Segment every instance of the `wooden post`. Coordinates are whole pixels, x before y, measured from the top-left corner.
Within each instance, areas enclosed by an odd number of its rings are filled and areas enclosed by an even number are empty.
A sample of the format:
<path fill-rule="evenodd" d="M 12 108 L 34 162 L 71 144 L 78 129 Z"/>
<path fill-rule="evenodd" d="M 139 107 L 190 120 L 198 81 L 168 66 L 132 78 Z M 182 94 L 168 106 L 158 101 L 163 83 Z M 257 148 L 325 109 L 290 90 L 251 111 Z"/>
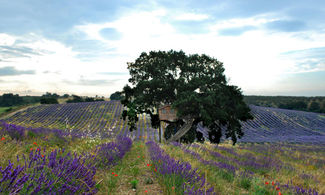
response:
<path fill-rule="evenodd" d="M 159 121 L 160 125 L 159 126 L 159 143 L 161 143 L 161 121 Z"/>
<path fill-rule="evenodd" d="M 205 170 L 205 195 L 206 195 L 207 187 L 207 170 Z"/>

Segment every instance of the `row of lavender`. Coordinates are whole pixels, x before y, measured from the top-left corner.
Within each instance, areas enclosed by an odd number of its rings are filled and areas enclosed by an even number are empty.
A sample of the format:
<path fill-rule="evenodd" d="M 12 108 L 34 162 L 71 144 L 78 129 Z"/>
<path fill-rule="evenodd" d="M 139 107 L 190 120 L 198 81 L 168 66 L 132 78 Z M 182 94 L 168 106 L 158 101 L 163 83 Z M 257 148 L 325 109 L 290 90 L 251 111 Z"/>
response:
<path fill-rule="evenodd" d="M 132 145 L 132 141 L 130 138 L 122 137 L 118 137 L 116 142 L 113 142 L 102 144 L 96 147 L 95 154 L 94 156 L 89 153 L 82 155 L 73 154 L 63 149 L 55 150 L 48 153 L 45 148 L 39 148 L 34 152 L 32 150 L 27 158 L 23 153 L 22 157 L 17 156 L 17 165 L 9 161 L 9 165 L 5 167 L 0 167 L 0 193 L 3 194 L 82 194 L 93 194 L 97 193 L 96 184 L 94 177 L 98 168 L 108 169 L 115 165 L 130 149 Z"/>
<path fill-rule="evenodd" d="M 250 107 L 252 115 L 254 116 L 254 119 L 246 122 L 242 122 L 242 127 L 245 134 L 243 138 L 238 141 L 240 142 L 282 142 L 305 143 L 314 143 L 325 144 L 325 115 L 315 113 L 282 109 L 256 106 L 251 105 Z M 197 130 L 203 133 L 203 134 L 206 139 L 208 138 L 208 129 L 199 124 Z M 225 127 L 222 127 L 222 130 L 225 131 Z"/>
<path fill-rule="evenodd" d="M 246 152 L 242 154 L 237 153 L 234 149 L 220 146 L 216 146 L 214 151 L 201 145 L 193 144 L 191 146 L 187 146 L 174 142 L 173 145 L 180 148 L 183 152 L 188 154 L 203 164 L 215 168 L 215 171 L 226 173 L 228 180 L 235 177 L 239 178 L 252 180 L 253 177 L 260 175 L 264 175 L 273 171 L 278 172 L 282 169 L 293 171 L 303 179 L 312 179 L 317 182 L 319 182 L 314 176 L 301 172 L 290 165 L 279 160 L 275 155 L 275 151 L 281 151 L 281 155 L 288 157 L 288 155 L 284 153 L 285 147 L 282 145 L 272 145 L 272 147 L 264 145 L 250 147 L 250 146 L 241 147 L 241 149 L 245 149 L 248 151 L 253 151 L 262 155 L 260 156 L 255 156 L 250 152 Z M 317 190 L 311 188 L 307 189 L 302 186 L 293 184 L 291 179 L 285 185 L 275 181 L 275 185 L 280 190 L 297 194 L 316 195 L 318 194 Z M 195 148 L 203 153 L 213 156 L 213 160 L 206 160 L 200 153 L 193 150 Z M 317 162 L 318 167 L 321 168 L 325 162 L 321 162 L 315 161 L 315 167 Z M 303 158 L 295 159 L 293 160 L 305 160 L 304 155 Z M 288 146 L 292 148 L 292 144 Z M 325 147 L 321 147 L 324 151 Z M 225 153 L 229 155 L 221 154 Z"/>
<path fill-rule="evenodd" d="M 207 195 L 216 194 L 214 188 L 210 186 L 205 179 L 203 174 L 200 174 L 197 169 L 192 169 L 191 165 L 187 162 L 178 161 L 169 156 L 163 149 L 161 149 L 157 143 L 150 141 L 146 143 L 148 147 L 149 154 L 153 165 L 155 166 L 156 176 L 161 178 L 166 186 L 173 186 L 172 190 L 168 189 L 168 194 L 209 194 Z"/>
<path fill-rule="evenodd" d="M 157 129 L 153 129 L 150 124 L 150 117 L 144 114 L 139 116 L 139 121 L 137 124 L 137 131 L 129 132 L 127 123 L 121 119 L 122 106 L 119 101 L 106 101 L 102 102 L 77 103 L 48 105 L 43 105 L 31 108 L 23 112 L 16 113 L 15 115 L 7 119 L 6 122 L 24 126 L 37 127 L 43 127 L 61 129 L 67 129 L 67 128 L 94 134 L 108 134 L 112 136 L 122 135 L 129 136 L 136 138 L 145 137 L 149 140 L 158 140 L 158 133 Z M 317 113 L 304 112 L 273 108 L 269 108 L 256 106 L 250 106 L 254 119 L 246 122 L 242 123 L 243 129 L 245 136 L 239 141 L 244 142 L 298 142 L 302 143 L 307 142 L 312 143 L 323 142 L 320 140 L 325 140 L 325 116 Z M 208 139 L 208 130 L 199 124 L 197 130 L 202 132 L 205 138 Z"/>
<path fill-rule="evenodd" d="M 81 133 L 87 133 L 87 135 L 109 136 L 114 137 L 119 135 L 128 136 L 135 138 L 145 137 L 149 140 L 158 140 L 158 133 L 157 129 L 153 129 L 150 124 L 150 118 L 144 114 L 139 116 L 138 128 L 137 131 L 129 132 L 129 128 L 126 122 L 121 119 L 122 106 L 119 101 L 105 101 L 101 102 L 75 103 L 64 104 L 44 105 L 30 108 L 23 112 L 19 112 L 5 120 L 8 123 L 14 124 L 27 127 L 35 127 L 33 128 L 45 127 L 51 129 L 66 129 Z"/>

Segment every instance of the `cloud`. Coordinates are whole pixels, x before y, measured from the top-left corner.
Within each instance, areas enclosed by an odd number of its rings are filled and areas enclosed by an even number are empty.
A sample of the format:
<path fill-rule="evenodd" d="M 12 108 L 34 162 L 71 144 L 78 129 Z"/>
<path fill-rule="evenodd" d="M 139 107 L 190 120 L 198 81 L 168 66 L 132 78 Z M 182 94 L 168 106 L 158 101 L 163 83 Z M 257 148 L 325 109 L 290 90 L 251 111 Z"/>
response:
<path fill-rule="evenodd" d="M 190 13 L 186 13 L 176 16 L 175 20 L 184 21 L 200 21 L 208 19 L 210 17 L 206 14 L 202 14 Z"/>
<path fill-rule="evenodd" d="M 77 81 L 69 81 L 67 80 L 63 81 L 63 82 L 70 85 L 74 85 L 89 86 L 103 86 L 112 85 L 116 83 L 116 82 L 120 80 L 121 79 L 107 80 L 103 80 L 105 79 L 99 80 L 91 80 L 82 78 Z"/>
<path fill-rule="evenodd" d="M 187 35 L 198 34 L 205 34 L 209 33 L 209 23 L 208 21 L 192 20 L 187 20 L 183 21 L 177 21 L 171 22 L 172 25 L 174 29 L 176 29 L 178 33 Z"/>
<path fill-rule="evenodd" d="M 110 40 L 114 39 L 112 40 L 120 39 L 121 37 L 121 35 L 116 29 L 112 28 L 103 28 L 105 29 L 101 29 L 99 33 L 100 33 L 101 36 L 106 39 Z"/>
<path fill-rule="evenodd" d="M 7 67 L 0 68 L 0 76 L 14 76 L 18 75 L 31 74 L 36 74 L 34 70 L 18 70 L 11 66 L 7 66 Z"/>
<path fill-rule="evenodd" d="M 24 89 L 28 87 L 35 91 L 45 91 L 50 89 L 67 92 L 82 93 L 114 92 L 127 83 L 127 62 L 135 60 L 141 53 L 153 50 L 182 50 L 188 54 L 197 53 L 205 53 L 225 63 L 226 75 L 245 91 L 255 89 L 267 89 L 280 75 L 285 77 L 290 73 L 321 70 L 323 65 L 321 52 L 296 52 L 290 55 L 281 54 L 288 51 L 298 51 L 308 48 L 320 48 L 325 46 L 325 28 L 323 7 L 325 2 L 316 0 L 314 4 L 303 1 L 267 1 L 253 0 L 241 1 L 233 0 L 218 2 L 214 0 L 184 0 L 176 1 L 168 0 L 132 2 L 128 1 L 97 1 L 91 2 L 74 0 L 66 1 L 60 0 L 47 3 L 40 0 L 35 0 L 31 3 L 19 1 L 2 0 L 0 8 L 0 51 L 1 67 L 13 67 L 18 70 L 32 69 L 38 72 L 31 79 L 29 75 L 18 76 L 25 85 L 11 85 L 1 84 L 0 88 L 17 88 Z M 122 78 L 123 82 L 114 82 L 108 79 Z M 85 79 L 80 79 L 80 75 L 85 75 Z M 7 77 L 8 82 L 15 77 Z M 57 85 L 48 84 L 45 82 L 51 82 Z M 60 74 L 53 74 L 59 70 Z M 70 82 L 61 82 L 66 79 Z"/>
<path fill-rule="evenodd" d="M 289 56 L 294 57 L 299 59 L 312 58 L 325 58 L 324 54 L 325 52 L 325 47 L 320 47 L 316 48 L 311 48 L 300 50 L 294 50 L 286 52 L 281 53 L 281 55 L 285 56 Z"/>
<path fill-rule="evenodd" d="M 294 50 L 286 52 L 281 53 L 280 56 L 281 58 L 288 59 L 292 60 L 294 62 L 294 66 L 291 68 L 290 72 L 293 73 L 303 73 L 310 72 L 325 71 L 325 57 L 324 55 L 325 51 L 325 47 L 321 47 L 317 48 L 312 48 L 301 50 Z"/>
<path fill-rule="evenodd" d="M 265 23 L 265 27 L 270 30 L 280 31 L 285 32 L 296 32 L 306 30 L 306 25 L 303 21 L 295 20 L 277 20 L 275 21 L 270 22 L 266 24 Z"/>
<path fill-rule="evenodd" d="M 247 31 L 253 30 L 257 28 L 253 26 L 243 26 L 241 27 L 227 28 L 219 30 L 219 34 L 225 36 L 238 36 L 246 32 Z"/>
<path fill-rule="evenodd" d="M 46 74 L 55 74 L 60 75 L 60 71 L 44 71 L 41 73 Z"/>
<path fill-rule="evenodd" d="M 127 75 L 130 73 L 128 72 L 101 72 L 97 74 L 107 75 L 118 76 L 123 75 Z"/>
<path fill-rule="evenodd" d="M 0 45 L 0 57 L 1 57 L 5 59 L 11 58 L 24 57 L 30 57 L 33 55 L 42 55 L 41 52 L 35 50 L 29 47 L 20 46 L 16 45 L 12 46 L 8 46 Z"/>
<path fill-rule="evenodd" d="M 47 2 L 40 0 L 35 0 L 32 2 L 14 2 L 10 0 L 2 0 L 0 10 L 0 28 L 5 32 L 10 32 L 11 34 L 22 35 L 31 32 L 38 32 L 47 36 L 47 38 L 54 37 L 59 38 L 75 24 L 80 24 L 84 22 L 105 21 L 113 20 L 119 15 L 120 9 L 124 7 L 133 7 L 138 4 L 134 2 L 122 1 L 85 1 L 81 2 L 78 0 L 70 0 L 68 1 L 62 0 Z"/>

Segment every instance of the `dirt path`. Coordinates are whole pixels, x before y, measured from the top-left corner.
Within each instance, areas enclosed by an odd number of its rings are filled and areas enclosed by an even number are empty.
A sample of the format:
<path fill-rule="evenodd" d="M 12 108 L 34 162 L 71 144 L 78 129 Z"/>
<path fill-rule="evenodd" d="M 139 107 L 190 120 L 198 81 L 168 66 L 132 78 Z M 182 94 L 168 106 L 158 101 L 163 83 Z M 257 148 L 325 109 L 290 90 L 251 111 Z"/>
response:
<path fill-rule="evenodd" d="M 163 188 L 159 183 L 154 175 L 154 169 L 151 165 L 149 155 L 147 151 L 145 143 L 142 141 L 135 141 L 131 149 L 117 165 L 113 167 L 109 170 L 102 170 L 96 173 L 96 180 L 102 180 L 99 190 L 97 194 L 122 195 L 163 195 Z M 132 189 L 131 181 L 137 181 L 136 189 Z"/>
<path fill-rule="evenodd" d="M 163 194 L 163 190 L 154 175 L 153 170 L 150 163 L 150 158 L 146 146 L 142 141 L 136 147 L 137 149 L 130 159 L 127 160 L 128 164 L 124 167 L 128 169 L 123 177 L 118 183 L 116 191 L 116 194 L 122 194 L 129 195 L 134 194 L 158 195 Z M 132 190 L 131 183 L 132 180 L 137 180 L 138 182 L 136 190 Z"/>
<path fill-rule="evenodd" d="M 26 107 L 24 107 L 15 111 L 11 112 L 0 117 L 0 120 L 3 120 L 12 116 L 19 112 L 21 112 L 27 110 L 27 109 L 38 105 L 36 104 L 34 105 L 30 105 Z"/>

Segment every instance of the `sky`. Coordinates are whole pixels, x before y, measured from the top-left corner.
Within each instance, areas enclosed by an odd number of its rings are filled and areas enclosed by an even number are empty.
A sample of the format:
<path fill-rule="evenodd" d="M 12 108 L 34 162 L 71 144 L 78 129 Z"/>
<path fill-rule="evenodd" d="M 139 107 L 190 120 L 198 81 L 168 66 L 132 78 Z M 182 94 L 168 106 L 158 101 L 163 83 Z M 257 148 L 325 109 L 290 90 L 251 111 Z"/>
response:
<path fill-rule="evenodd" d="M 62 94 L 71 94 L 93 96 L 97 95 L 108 97 L 116 91 L 120 91 L 128 82 L 129 74 L 126 62 L 133 62 L 143 52 L 163 50 L 182 50 L 187 54 L 206 54 L 223 62 L 226 76 L 230 84 L 239 86 L 245 95 L 325 96 L 325 0 L 306 1 L 302 0 L 276 0 L 272 1 L 250 0 L 176 0 L 143 0 L 139 1 L 129 0 L 25 0 L 0 0 L 0 94 L 9 93 L 24 95 L 40 95 L 48 92 Z"/>

